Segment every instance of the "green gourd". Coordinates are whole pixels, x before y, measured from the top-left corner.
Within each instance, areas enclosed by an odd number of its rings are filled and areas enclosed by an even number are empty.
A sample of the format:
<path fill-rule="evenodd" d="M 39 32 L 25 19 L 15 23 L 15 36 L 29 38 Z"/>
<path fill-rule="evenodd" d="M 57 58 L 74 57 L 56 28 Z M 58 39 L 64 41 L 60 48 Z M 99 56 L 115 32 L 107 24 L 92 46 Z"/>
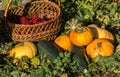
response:
<path fill-rule="evenodd" d="M 38 54 L 46 54 L 48 59 L 49 57 L 52 61 L 59 56 L 59 52 L 60 52 L 58 48 L 56 47 L 52 41 L 44 40 L 42 40 L 38 42 L 37 45 L 38 50 Z"/>
<path fill-rule="evenodd" d="M 83 69 L 87 68 L 87 62 L 85 56 L 85 48 L 83 47 L 72 45 L 71 54 L 72 52 L 73 60 L 77 60 L 78 62 L 78 64 L 77 65 L 79 70 L 83 70 Z"/>

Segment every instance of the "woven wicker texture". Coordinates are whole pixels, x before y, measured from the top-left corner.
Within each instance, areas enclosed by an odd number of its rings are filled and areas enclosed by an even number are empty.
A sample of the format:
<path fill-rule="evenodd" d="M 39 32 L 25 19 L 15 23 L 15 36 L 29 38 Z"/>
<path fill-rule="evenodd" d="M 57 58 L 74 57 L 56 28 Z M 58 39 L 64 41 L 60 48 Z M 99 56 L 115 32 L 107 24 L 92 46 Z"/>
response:
<path fill-rule="evenodd" d="M 7 19 L 6 24 L 7 22 L 7 31 L 12 40 L 21 42 L 26 41 L 32 41 L 34 42 L 45 39 L 48 40 L 54 40 L 56 37 L 58 33 L 61 29 L 61 23 L 60 14 L 60 10 L 59 6 L 55 3 L 50 1 L 36 1 L 28 3 L 27 4 L 14 7 L 13 8 L 8 10 L 7 14 L 7 18 L 5 19 Z M 30 18 L 32 18 L 37 14 L 40 19 L 47 18 L 53 18 L 50 20 L 46 21 L 42 23 L 37 24 L 27 25 L 19 24 L 18 21 L 19 23 L 19 18 L 23 16 L 26 16 Z"/>

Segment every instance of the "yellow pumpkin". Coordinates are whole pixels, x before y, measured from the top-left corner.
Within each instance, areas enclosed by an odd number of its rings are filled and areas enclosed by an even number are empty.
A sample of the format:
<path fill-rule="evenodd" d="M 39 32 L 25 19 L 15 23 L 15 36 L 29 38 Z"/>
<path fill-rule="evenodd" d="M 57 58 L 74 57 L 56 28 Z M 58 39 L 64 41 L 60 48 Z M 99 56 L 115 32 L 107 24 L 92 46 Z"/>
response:
<path fill-rule="evenodd" d="M 79 27 L 77 27 L 70 32 L 70 39 L 73 44 L 77 46 L 85 46 L 89 44 L 91 41 L 92 43 L 93 37 L 93 35 L 91 29 L 89 27 L 85 27 L 81 26 Z"/>
<path fill-rule="evenodd" d="M 55 44 L 61 48 L 61 49 L 69 51 L 71 50 L 71 44 L 70 39 L 68 35 L 61 35 L 59 36 L 54 40 Z"/>
<path fill-rule="evenodd" d="M 110 40 L 112 42 L 114 42 L 115 39 L 112 33 L 105 29 L 106 28 L 101 28 L 99 27 L 95 24 L 91 24 L 87 26 L 92 30 L 92 31 L 94 35 L 94 38 L 104 38 Z"/>
<path fill-rule="evenodd" d="M 37 52 L 37 48 L 35 44 L 31 42 L 25 42 L 21 43 L 18 43 L 14 48 L 9 51 L 9 56 L 14 58 L 21 59 L 21 57 L 26 56 L 29 58 L 31 58 L 35 57 Z"/>
<path fill-rule="evenodd" d="M 114 46 L 111 42 L 106 39 L 104 39 L 100 38 L 102 39 L 97 39 L 93 40 L 90 44 L 86 46 L 86 50 L 87 54 L 90 58 L 96 58 L 98 56 L 111 56 L 113 54 L 114 50 Z"/>

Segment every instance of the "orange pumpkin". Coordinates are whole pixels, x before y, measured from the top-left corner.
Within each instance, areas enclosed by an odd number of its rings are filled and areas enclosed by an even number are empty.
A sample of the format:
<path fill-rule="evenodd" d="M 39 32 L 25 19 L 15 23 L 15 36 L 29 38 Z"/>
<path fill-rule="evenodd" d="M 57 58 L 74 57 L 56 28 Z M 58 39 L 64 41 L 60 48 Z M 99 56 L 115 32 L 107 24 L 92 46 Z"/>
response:
<path fill-rule="evenodd" d="M 104 38 L 110 40 L 112 42 L 114 42 L 115 38 L 114 38 L 113 34 L 104 28 L 101 28 L 99 27 L 95 24 L 91 24 L 87 26 L 92 30 L 92 31 L 94 35 L 94 38 L 97 38 L 95 39 L 100 38 Z"/>
<path fill-rule="evenodd" d="M 68 35 L 61 35 L 59 36 L 54 40 L 55 44 L 61 48 L 61 49 L 69 51 L 71 50 L 71 44 L 70 39 Z"/>
<path fill-rule="evenodd" d="M 101 39 L 103 38 L 99 39 L 96 39 L 92 41 L 89 45 L 87 45 L 86 49 L 87 55 L 91 58 L 96 58 L 98 56 L 111 56 L 113 54 L 114 50 L 114 46 L 111 42 L 106 39 Z"/>
<path fill-rule="evenodd" d="M 73 44 L 77 46 L 85 46 L 89 44 L 91 41 L 92 43 L 93 37 L 93 36 L 92 32 L 89 28 L 84 26 L 85 27 L 81 26 L 79 27 L 77 27 L 70 32 L 70 39 Z"/>

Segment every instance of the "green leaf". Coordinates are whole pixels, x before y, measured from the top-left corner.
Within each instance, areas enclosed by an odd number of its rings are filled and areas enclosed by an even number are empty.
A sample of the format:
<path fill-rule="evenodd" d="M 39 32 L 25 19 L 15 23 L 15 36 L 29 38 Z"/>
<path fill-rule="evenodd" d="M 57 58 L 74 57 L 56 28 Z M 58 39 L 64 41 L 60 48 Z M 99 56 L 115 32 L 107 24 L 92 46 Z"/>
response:
<path fill-rule="evenodd" d="M 116 12 L 115 8 L 112 8 L 110 11 L 109 15 L 111 16 L 109 17 L 113 17 L 114 16 Z"/>
<path fill-rule="evenodd" d="M 61 2 L 65 2 L 65 0 L 61 0 Z"/>

